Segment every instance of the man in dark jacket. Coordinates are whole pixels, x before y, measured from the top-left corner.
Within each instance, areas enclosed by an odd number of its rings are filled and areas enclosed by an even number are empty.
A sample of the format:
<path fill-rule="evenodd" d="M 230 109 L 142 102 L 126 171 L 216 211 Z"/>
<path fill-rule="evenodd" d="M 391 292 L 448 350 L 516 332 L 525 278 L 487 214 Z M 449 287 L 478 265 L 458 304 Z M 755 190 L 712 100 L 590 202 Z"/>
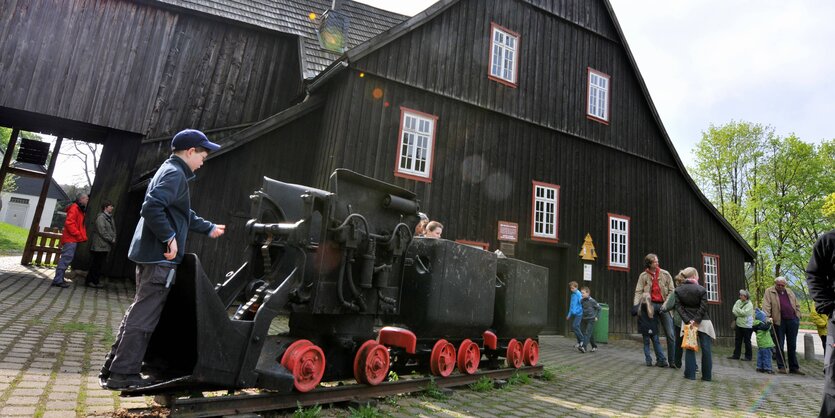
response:
<path fill-rule="evenodd" d="M 73 203 L 67 207 L 67 216 L 62 234 L 61 243 L 61 255 L 56 268 L 56 273 L 53 281 L 52 286 L 63 288 L 69 287 L 71 280 L 65 279 L 64 275 L 66 270 L 72 261 L 78 244 L 87 241 L 87 234 L 84 222 L 85 212 L 89 198 L 87 194 L 80 194 Z"/>
<path fill-rule="evenodd" d="M 835 305 L 835 229 L 821 236 L 814 246 L 812 255 L 806 269 L 808 286 L 810 295 L 815 302 L 815 308 L 818 313 L 828 315 L 831 319 Z M 835 368 L 835 361 L 833 361 L 833 344 L 835 344 L 835 326 L 830 318 L 827 328 L 827 341 L 825 353 L 825 383 L 823 400 L 819 417 L 830 417 L 835 416 Z"/>
<path fill-rule="evenodd" d="M 142 362 L 151 336 L 158 322 L 171 286 L 174 281 L 175 270 L 182 260 L 189 231 L 200 232 L 216 239 L 225 232 L 225 225 L 216 225 L 200 217 L 191 209 L 188 182 L 195 178 L 194 172 L 201 167 L 209 152 L 217 150 L 220 146 L 212 142 L 200 131 L 189 129 L 176 134 L 171 143 L 173 155 L 161 165 L 148 186 L 142 206 L 140 219 L 131 242 L 128 258 L 137 264 L 136 273 L 137 288 L 134 301 L 125 314 L 116 339 L 102 369 L 101 378 L 107 378 L 107 387 L 113 390 L 122 390 L 147 384 L 140 374 Z"/>

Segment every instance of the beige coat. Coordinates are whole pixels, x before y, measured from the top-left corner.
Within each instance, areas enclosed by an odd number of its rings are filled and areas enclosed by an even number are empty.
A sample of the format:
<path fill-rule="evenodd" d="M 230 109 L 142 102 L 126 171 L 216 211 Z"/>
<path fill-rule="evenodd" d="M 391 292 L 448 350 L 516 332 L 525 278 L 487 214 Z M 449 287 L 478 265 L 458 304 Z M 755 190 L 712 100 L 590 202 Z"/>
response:
<path fill-rule="evenodd" d="M 773 286 L 766 289 L 763 298 L 763 310 L 768 317 L 772 318 L 775 326 L 780 326 L 781 316 L 779 296 L 774 286 Z M 794 307 L 795 313 L 798 319 L 802 318 L 796 297 L 792 291 L 787 286 L 786 289 L 791 305 Z"/>
<path fill-rule="evenodd" d="M 640 275 L 635 290 L 633 302 L 633 306 L 638 304 L 643 293 L 651 293 L 652 281 L 652 276 L 644 270 Z M 658 277 L 659 285 L 663 299 L 666 301 L 670 293 L 674 292 L 674 285 L 670 273 L 665 270 L 661 269 Z"/>

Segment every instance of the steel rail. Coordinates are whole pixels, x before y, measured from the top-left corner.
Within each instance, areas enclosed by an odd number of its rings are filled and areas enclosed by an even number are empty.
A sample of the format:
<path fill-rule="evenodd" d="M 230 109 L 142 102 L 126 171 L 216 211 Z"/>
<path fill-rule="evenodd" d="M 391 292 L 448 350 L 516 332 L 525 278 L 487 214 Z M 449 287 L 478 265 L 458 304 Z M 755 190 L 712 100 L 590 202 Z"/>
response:
<path fill-rule="evenodd" d="M 326 405 L 332 403 L 355 401 L 425 390 L 433 380 L 438 387 L 454 387 L 473 383 L 483 377 L 498 379 L 510 377 L 516 373 L 541 374 L 543 369 L 542 365 L 536 366 L 522 367 L 518 369 L 508 368 L 480 371 L 472 375 L 457 374 L 444 378 L 423 377 L 419 378 L 406 378 L 396 381 L 382 383 L 374 387 L 362 384 L 351 384 L 342 386 L 319 388 L 310 392 L 282 394 L 272 393 L 246 394 L 186 399 L 168 399 L 171 417 L 193 418 L 246 413 L 262 412 L 294 408 L 301 406 Z"/>

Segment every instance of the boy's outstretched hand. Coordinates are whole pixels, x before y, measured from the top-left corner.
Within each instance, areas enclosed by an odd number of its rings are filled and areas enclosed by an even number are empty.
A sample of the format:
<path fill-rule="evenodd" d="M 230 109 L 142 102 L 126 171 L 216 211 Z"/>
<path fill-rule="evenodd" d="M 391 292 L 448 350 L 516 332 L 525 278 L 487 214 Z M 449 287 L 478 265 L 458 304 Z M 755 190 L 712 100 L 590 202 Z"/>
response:
<path fill-rule="evenodd" d="M 209 235 L 212 238 L 217 238 L 224 234 L 225 232 L 225 225 L 215 225 L 215 227 Z"/>

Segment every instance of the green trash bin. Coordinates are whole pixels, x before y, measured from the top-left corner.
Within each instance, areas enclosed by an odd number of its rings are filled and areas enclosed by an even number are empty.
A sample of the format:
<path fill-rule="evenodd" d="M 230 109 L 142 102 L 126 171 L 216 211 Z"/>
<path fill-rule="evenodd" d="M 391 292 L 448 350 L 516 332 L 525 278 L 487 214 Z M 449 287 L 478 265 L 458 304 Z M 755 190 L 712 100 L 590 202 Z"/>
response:
<path fill-rule="evenodd" d="M 608 304 L 600 303 L 601 309 L 598 321 L 597 322 L 594 327 L 593 333 L 596 343 L 608 343 L 608 330 L 609 308 Z"/>

